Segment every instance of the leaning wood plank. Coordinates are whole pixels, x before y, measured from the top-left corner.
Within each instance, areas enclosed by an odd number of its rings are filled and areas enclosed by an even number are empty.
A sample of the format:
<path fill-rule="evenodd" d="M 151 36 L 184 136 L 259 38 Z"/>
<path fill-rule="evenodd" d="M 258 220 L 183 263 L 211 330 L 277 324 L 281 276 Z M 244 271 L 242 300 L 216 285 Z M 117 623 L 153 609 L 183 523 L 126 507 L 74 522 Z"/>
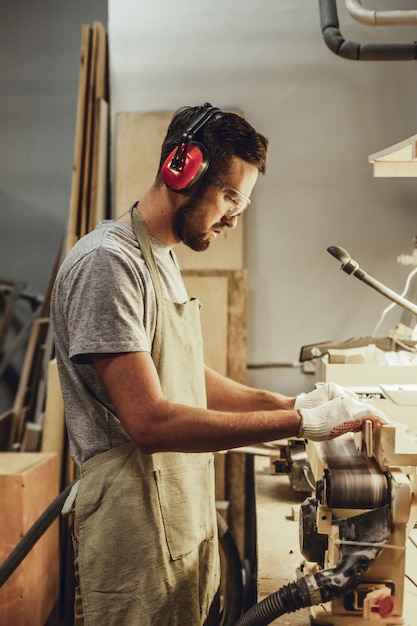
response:
<path fill-rule="evenodd" d="M 90 197 L 90 209 L 89 216 L 88 231 L 93 230 L 97 223 L 101 220 L 107 218 L 107 197 L 108 175 L 108 103 L 102 99 L 96 99 L 93 146 Z"/>
<path fill-rule="evenodd" d="M 62 471 L 64 460 L 65 427 L 64 418 L 64 406 L 61 388 L 59 378 L 56 359 L 54 358 L 49 362 L 48 369 L 45 410 L 43 418 L 43 432 L 41 448 L 41 452 L 54 452 L 58 453 L 60 465 L 60 473 Z"/>
<path fill-rule="evenodd" d="M 108 101 L 108 42 L 107 33 L 103 25 L 99 22 L 94 22 L 94 31 L 97 41 L 97 58 L 95 82 L 95 97 L 101 99 Z"/>
<path fill-rule="evenodd" d="M 158 166 L 159 160 L 160 147 L 172 116 L 172 112 L 164 113 L 118 113 L 116 119 L 116 216 L 127 210 L 134 201 L 139 200 L 149 186 L 153 183 Z"/>
<path fill-rule="evenodd" d="M 86 97 L 89 78 L 90 64 L 92 30 L 88 24 L 83 24 L 82 30 L 81 54 L 78 93 L 75 139 L 74 158 L 72 177 L 72 183 L 70 203 L 66 251 L 70 250 L 78 238 L 77 226 L 80 207 L 83 177 L 83 160 L 85 137 L 86 115 Z"/>
<path fill-rule="evenodd" d="M 223 375 L 227 375 L 228 349 L 228 275 L 218 276 L 198 274 L 191 274 L 184 271 L 183 276 L 189 297 L 197 297 L 202 304 L 200 314 L 204 348 L 204 360 L 207 365 Z"/>
<path fill-rule="evenodd" d="M 248 279 L 247 270 L 186 270 L 181 271 L 190 296 L 198 297 L 202 304 L 201 310 L 203 339 L 205 346 L 218 331 L 226 344 L 221 347 L 216 343 L 217 349 L 221 351 L 226 357 L 225 372 L 223 364 L 220 371 L 240 383 L 246 383 L 247 377 L 247 311 Z M 227 306 L 225 311 L 223 305 L 216 311 L 206 294 L 211 293 L 217 281 L 220 297 L 223 289 L 221 278 L 227 279 Z M 218 299 L 219 308 L 223 300 Z"/>
<path fill-rule="evenodd" d="M 82 177 L 81 200 L 79 212 L 77 229 L 79 238 L 85 235 L 88 231 L 91 185 L 92 157 L 94 130 L 95 118 L 94 120 L 95 94 L 95 82 L 97 66 L 98 45 L 99 45 L 97 29 L 93 29 L 92 35 L 91 46 L 90 64 L 86 97 L 86 119 L 84 131 L 84 149 L 82 166 L 83 170 Z"/>
<path fill-rule="evenodd" d="M 39 346 L 43 343 L 45 330 L 49 325 L 49 319 L 45 318 L 38 318 L 33 324 L 23 364 L 18 388 L 13 406 L 14 413 L 9 444 L 10 449 L 15 444 L 21 443 L 21 439 L 23 432 L 24 421 L 28 408 L 31 403 L 31 389 L 30 385 L 33 384 L 34 373 L 37 369 L 39 350 Z"/>

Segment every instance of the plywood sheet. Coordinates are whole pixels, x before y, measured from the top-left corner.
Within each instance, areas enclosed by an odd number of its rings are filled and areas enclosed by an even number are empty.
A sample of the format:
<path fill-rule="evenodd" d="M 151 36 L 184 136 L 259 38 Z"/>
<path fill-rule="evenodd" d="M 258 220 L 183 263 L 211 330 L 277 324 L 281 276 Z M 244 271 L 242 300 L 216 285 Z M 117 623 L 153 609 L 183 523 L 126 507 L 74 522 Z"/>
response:
<path fill-rule="evenodd" d="M 223 375 L 227 375 L 227 348 L 228 326 L 228 280 L 227 276 L 201 276 L 194 275 L 190 276 L 184 276 L 184 280 L 188 293 L 190 297 L 197 297 L 202 304 L 200 314 L 204 346 L 204 356 L 206 364 Z"/>
<path fill-rule="evenodd" d="M 248 283 L 246 270 L 183 270 L 182 274 L 190 296 L 193 295 L 199 297 L 203 306 L 201 313 L 203 332 L 203 342 L 209 351 L 206 356 L 217 360 L 217 364 L 221 363 L 221 369 L 216 370 L 241 383 L 246 383 L 247 343 L 247 299 Z M 227 282 L 227 304 L 225 300 L 225 278 Z M 216 350 L 221 353 L 221 357 L 215 355 Z M 224 369 L 224 353 L 226 357 L 226 366 Z M 218 367 L 206 362 L 215 369 Z M 208 345 L 213 343 L 213 349 Z"/>
<path fill-rule="evenodd" d="M 153 184 L 160 160 L 160 148 L 173 113 L 169 112 L 159 113 L 148 113 L 129 112 L 117 114 L 116 121 L 115 207 L 114 217 L 117 217 L 129 208 L 135 201 L 140 199 L 146 190 Z M 207 251 L 198 253 L 182 245 L 176 246 L 176 252 L 182 269 L 239 269 L 243 267 L 243 227 L 244 221 L 240 217 L 237 228 L 223 235 L 213 242 Z"/>

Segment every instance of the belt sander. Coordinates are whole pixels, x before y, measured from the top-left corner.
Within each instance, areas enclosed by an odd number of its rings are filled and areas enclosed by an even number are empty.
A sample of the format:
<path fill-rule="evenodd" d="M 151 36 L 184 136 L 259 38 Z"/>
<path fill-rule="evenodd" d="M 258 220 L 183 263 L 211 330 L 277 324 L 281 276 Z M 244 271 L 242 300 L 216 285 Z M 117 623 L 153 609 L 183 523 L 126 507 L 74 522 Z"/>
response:
<path fill-rule="evenodd" d="M 350 433 L 329 442 L 307 442 L 306 447 L 307 457 L 316 486 L 314 495 L 303 502 L 300 515 L 300 546 L 304 559 L 301 575 L 309 582 L 311 622 L 321 626 L 371 626 L 376 623 L 380 626 L 415 625 L 404 616 L 404 589 L 407 539 L 414 523 L 414 489 L 416 481 L 417 451 L 417 439 L 404 424 L 392 423 L 372 429 L 370 424 L 360 433 L 354 435 Z"/>

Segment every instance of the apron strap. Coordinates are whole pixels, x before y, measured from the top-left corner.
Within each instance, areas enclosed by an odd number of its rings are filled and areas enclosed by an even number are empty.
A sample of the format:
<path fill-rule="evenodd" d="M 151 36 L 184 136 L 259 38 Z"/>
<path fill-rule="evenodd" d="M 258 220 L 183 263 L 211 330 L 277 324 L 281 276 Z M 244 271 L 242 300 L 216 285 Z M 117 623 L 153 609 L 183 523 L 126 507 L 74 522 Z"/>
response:
<path fill-rule="evenodd" d="M 158 270 L 153 252 L 151 246 L 149 234 L 143 216 L 138 212 L 136 207 L 138 203 L 135 201 L 130 210 L 133 229 L 144 259 L 150 273 L 155 292 L 156 304 L 156 311 L 157 315 L 155 332 L 152 344 L 152 349 L 151 353 L 154 362 L 157 366 L 159 362 L 162 340 L 162 322 L 163 308 L 162 304 L 163 300 L 162 289 Z"/>

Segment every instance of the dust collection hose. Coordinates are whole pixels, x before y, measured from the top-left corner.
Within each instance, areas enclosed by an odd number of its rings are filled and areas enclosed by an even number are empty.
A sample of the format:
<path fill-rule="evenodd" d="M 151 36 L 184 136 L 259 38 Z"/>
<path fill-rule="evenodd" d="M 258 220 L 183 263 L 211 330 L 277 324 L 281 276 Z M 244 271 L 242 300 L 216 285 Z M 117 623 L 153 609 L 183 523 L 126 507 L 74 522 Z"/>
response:
<path fill-rule="evenodd" d="M 283 587 L 252 607 L 236 622 L 234 626 L 265 626 L 277 618 L 287 613 L 328 602 L 351 591 L 356 587 L 362 576 L 379 554 L 390 535 L 391 525 L 389 506 L 388 505 L 348 518 L 339 520 L 340 553 L 342 557 L 334 567 L 317 571 Z"/>
<path fill-rule="evenodd" d="M 6 582 L 43 534 L 60 514 L 63 506 L 73 486 L 79 479 L 76 479 L 73 483 L 69 484 L 54 500 L 34 523 L 15 548 L 0 567 L 0 587 Z"/>

